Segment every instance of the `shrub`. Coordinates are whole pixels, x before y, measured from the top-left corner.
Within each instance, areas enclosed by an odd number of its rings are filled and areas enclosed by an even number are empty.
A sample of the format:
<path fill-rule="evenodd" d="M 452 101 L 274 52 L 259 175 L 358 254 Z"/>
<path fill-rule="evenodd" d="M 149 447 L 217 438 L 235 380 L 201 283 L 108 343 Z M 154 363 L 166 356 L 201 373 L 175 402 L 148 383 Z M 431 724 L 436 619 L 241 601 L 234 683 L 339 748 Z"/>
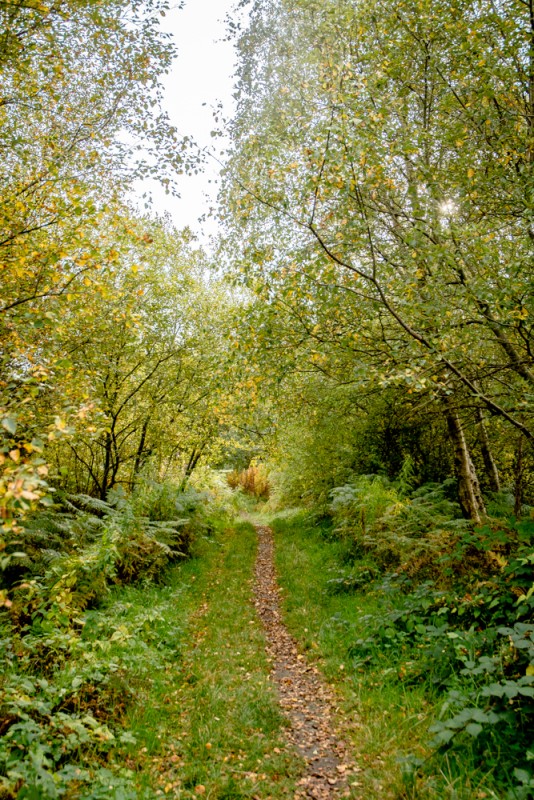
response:
<path fill-rule="evenodd" d="M 146 639 L 153 634 L 154 623 L 159 624 L 158 612 L 151 608 L 136 615 L 135 624 L 125 625 L 120 621 L 110 627 L 104 616 L 94 609 L 113 588 L 137 581 L 158 581 L 170 563 L 187 555 L 195 531 L 205 526 L 202 509 L 204 495 L 191 489 L 184 493 L 172 487 L 146 482 L 129 498 L 121 489 L 110 492 L 106 502 L 83 495 L 64 495 L 55 510 L 28 521 L 18 544 L 26 553 L 18 568 L 3 576 L 11 598 L 11 608 L 0 615 L 0 735 L 0 797 L 55 798 L 59 796 L 130 800 L 139 797 L 132 780 L 118 773 L 109 757 L 113 748 L 132 741 L 130 734 L 121 730 L 122 717 L 141 669 L 137 653 L 147 654 Z M 157 666 L 153 658 L 145 669 Z"/>
<path fill-rule="evenodd" d="M 261 465 L 250 465 L 247 469 L 240 471 L 233 471 L 228 473 L 227 480 L 230 487 L 234 489 L 241 488 L 244 492 L 253 496 L 259 499 L 269 499 L 270 485 L 267 471 L 265 467 Z"/>
<path fill-rule="evenodd" d="M 385 658 L 404 684 L 424 684 L 434 695 L 443 696 L 440 716 L 431 727 L 433 747 L 439 752 L 447 751 L 450 764 L 459 763 L 468 756 L 488 775 L 506 763 L 511 777 L 508 798 L 531 798 L 534 781 L 531 768 L 531 733 L 534 722 L 534 555 L 532 551 L 534 522 L 513 522 L 494 531 L 488 526 L 472 531 L 462 532 L 453 539 L 449 551 L 434 563 L 442 571 L 438 580 L 415 584 L 403 574 L 388 575 L 372 587 L 390 602 L 382 610 L 361 620 L 369 634 L 353 643 L 350 652 L 355 667 L 383 664 Z"/>
<path fill-rule="evenodd" d="M 448 482 L 441 484 L 428 484 L 409 494 L 410 489 L 409 470 L 404 468 L 398 480 L 394 483 L 381 475 L 362 476 L 352 483 L 334 489 L 331 493 L 330 511 L 334 522 L 336 533 L 351 542 L 355 556 L 370 556 L 378 566 L 387 570 L 405 564 L 413 571 L 415 566 L 422 574 L 443 549 L 444 544 L 454 533 L 467 528 L 467 523 L 461 519 L 459 506 L 447 499 Z"/>

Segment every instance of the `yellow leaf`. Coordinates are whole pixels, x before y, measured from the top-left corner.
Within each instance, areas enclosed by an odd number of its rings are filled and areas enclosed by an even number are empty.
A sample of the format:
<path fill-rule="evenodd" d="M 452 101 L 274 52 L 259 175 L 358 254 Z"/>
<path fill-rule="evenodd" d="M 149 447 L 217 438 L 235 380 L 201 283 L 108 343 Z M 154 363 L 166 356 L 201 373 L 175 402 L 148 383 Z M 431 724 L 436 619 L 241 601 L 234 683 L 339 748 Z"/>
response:
<path fill-rule="evenodd" d="M 21 493 L 21 497 L 30 501 L 37 500 L 39 499 L 40 495 L 34 492 L 32 492 L 28 490 L 23 490 Z"/>
<path fill-rule="evenodd" d="M 526 674 L 528 676 L 534 676 L 534 665 L 530 665 L 527 667 Z"/>
<path fill-rule="evenodd" d="M 474 169 L 470 168 L 469 168 L 467 172 L 467 175 L 469 179 L 473 178 L 473 177 L 475 173 Z"/>

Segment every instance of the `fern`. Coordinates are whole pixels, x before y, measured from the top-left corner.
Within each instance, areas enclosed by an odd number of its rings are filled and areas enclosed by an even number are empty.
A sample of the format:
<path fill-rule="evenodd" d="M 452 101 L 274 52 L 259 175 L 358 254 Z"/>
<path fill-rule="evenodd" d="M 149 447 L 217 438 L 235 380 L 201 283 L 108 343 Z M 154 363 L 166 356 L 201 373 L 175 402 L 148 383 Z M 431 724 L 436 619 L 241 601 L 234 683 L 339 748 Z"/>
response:
<path fill-rule="evenodd" d="M 332 499 L 330 509 L 338 534 L 351 542 L 355 553 L 361 557 L 368 553 L 380 567 L 390 569 L 409 561 L 425 564 L 443 549 L 445 537 L 466 529 L 468 523 L 460 517 L 459 506 L 447 499 L 448 483 L 426 485 L 408 494 L 413 478 L 413 464 L 410 459 L 406 459 L 399 477 L 394 483 L 383 476 L 362 476 L 353 483 L 334 489 L 331 494 Z"/>
<path fill-rule="evenodd" d="M 408 454 L 404 459 L 401 469 L 395 483 L 397 491 L 400 497 L 407 497 L 413 489 L 415 481 L 415 470 L 413 458 Z"/>
<path fill-rule="evenodd" d="M 83 494 L 70 494 L 65 497 L 64 501 L 71 510 L 77 511 L 82 510 L 90 512 L 97 516 L 101 516 L 111 513 L 114 509 L 114 505 L 100 499 Z"/>

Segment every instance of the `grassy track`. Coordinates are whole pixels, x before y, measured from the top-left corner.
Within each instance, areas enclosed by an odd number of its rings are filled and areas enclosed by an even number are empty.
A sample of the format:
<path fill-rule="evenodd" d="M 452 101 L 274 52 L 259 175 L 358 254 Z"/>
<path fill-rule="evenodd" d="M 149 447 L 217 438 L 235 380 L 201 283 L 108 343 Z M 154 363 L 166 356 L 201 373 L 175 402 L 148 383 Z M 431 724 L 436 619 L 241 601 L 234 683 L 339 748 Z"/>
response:
<path fill-rule="evenodd" d="M 293 779 L 300 769 L 297 757 L 284 752 L 283 720 L 268 682 L 268 667 L 262 630 L 251 601 L 252 575 L 256 549 L 256 535 L 251 525 L 240 524 L 200 543 L 198 556 L 178 569 L 175 575 L 175 586 L 143 595 L 137 590 L 137 600 L 157 608 L 159 603 L 165 623 L 160 623 L 159 639 L 175 650 L 175 657 L 168 657 L 139 688 L 138 702 L 129 713 L 128 726 L 137 739 L 137 745 L 130 750 L 127 762 L 130 769 L 138 772 L 138 790 L 144 795 L 184 798 L 203 796 L 219 800 L 250 797 L 279 798 L 292 796 Z M 135 615 L 135 602 L 128 611 Z"/>
<path fill-rule="evenodd" d="M 164 586 L 149 582 L 116 589 L 99 608 L 84 612 L 80 635 L 68 642 L 70 658 L 53 675 L 53 684 L 43 678 L 39 683 L 41 693 L 31 697 L 33 715 L 21 721 L 17 735 L 34 734 L 35 719 L 43 719 L 41 737 L 59 731 L 70 746 L 71 764 L 60 765 L 70 782 L 66 797 L 82 800 L 152 800 L 156 797 L 273 800 L 292 798 L 303 766 L 284 739 L 284 721 L 270 683 L 264 633 L 251 598 L 257 536 L 251 524 L 220 525 L 212 535 L 198 537 L 193 556 L 166 572 Z M 379 591 L 333 591 L 347 567 L 347 548 L 301 514 L 275 519 L 276 557 L 286 622 L 300 646 L 340 691 L 340 719 L 354 743 L 357 773 L 350 782 L 360 800 L 417 800 L 497 798 L 477 764 L 462 760 L 460 773 L 445 755 L 435 757 L 418 777 L 403 768 L 402 758 L 409 754 L 427 760 L 428 723 L 436 716 L 430 680 L 406 680 L 406 658 L 417 658 L 417 651 L 377 650 L 371 663 L 363 661 L 354 643 L 371 635 L 384 605 L 394 602 Z M 45 794 L 43 781 L 36 772 L 34 798 L 56 798 L 53 785 Z M 58 706 L 50 717 L 46 691 Z M 91 739 L 77 723 L 92 724 Z M 62 772 L 58 769 L 53 780 L 61 786 Z M 71 712 L 74 723 L 62 715 L 63 708 Z M 265 516 L 253 517 L 265 525 Z"/>
<path fill-rule="evenodd" d="M 22 681 L 18 694 L 33 712 L 8 729 L 15 747 L 25 748 L 27 735 L 62 748 L 53 780 L 60 788 L 68 784 L 68 792 L 44 789 L 39 764 L 26 759 L 17 766 L 36 788 L 31 797 L 54 798 L 60 795 L 81 800 L 152 800 L 156 797 L 273 800 L 292 797 L 304 764 L 287 747 L 283 734 L 285 724 L 269 681 L 264 634 L 252 600 L 253 569 L 256 555 L 256 534 L 251 524 L 220 525 L 215 533 L 197 538 L 193 556 L 166 572 L 164 586 L 148 582 L 114 589 L 104 604 L 79 616 L 80 632 L 66 643 L 59 633 L 50 641 L 69 655 L 61 667 L 44 675 L 34 688 Z M 360 584 L 359 591 L 340 577 L 357 567 L 345 544 L 311 522 L 304 513 L 274 519 L 277 564 L 287 626 L 307 655 L 339 689 L 341 722 L 354 742 L 357 773 L 351 783 L 361 800 L 472 800 L 527 796 L 500 791 L 507 778 L 477 761 L 475 749 L 463 748 L 459 758 L 443 750 L 430 750 L 428 728 L 444 702 L 430 667 L 440 665 L 441 649 L 421 656 L 418 641 L 408 646 L 388 634 L 383 640 L 376 637 L 383 620 L 394 617 L 404 600 L 387 585 Z M 259 524 L 268 522 L 263 515 L 249 513 Z M 49 754 L 40 759 L 49 767 Z"/>
<path fill-rule="evenodd" d="M 344 547 L 341 543 L 326 539 L 320 529 L 311 527 L 302 516 L 274 520 L 277 568 L 284 599 L 287 626 L 311 659 L 317 660 L 328 679 L 339 687 L 344 703 L 341 713 L 347 721 L 356 749 L 356 761 L 362 769 L 358 777 L 362 798 L 427 797 L 421 788 L 416 794 L 403 779 L 400 759 L 409 751 L 423 757 L 428 754 L 424 746 L 429 719 L 429 702 L 418 687 L 404 688 L 385 657 L 381 669 L 363 670 L 353 666 L 349 655 L 351 643 L 360 636 L 366 636 L 364 614 L 375 610 L 381 599 L 374 594 L 333 594 L 327 591 L 327 582 L 338 574 L 343 561 Z"/>

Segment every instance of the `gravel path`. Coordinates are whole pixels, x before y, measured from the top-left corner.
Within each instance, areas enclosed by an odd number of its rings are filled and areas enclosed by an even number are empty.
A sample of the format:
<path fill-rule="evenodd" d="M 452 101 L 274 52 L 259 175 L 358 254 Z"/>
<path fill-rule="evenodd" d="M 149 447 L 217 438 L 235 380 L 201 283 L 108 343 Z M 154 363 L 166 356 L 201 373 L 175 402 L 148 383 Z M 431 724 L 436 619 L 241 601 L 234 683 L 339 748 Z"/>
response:
<path fill-rule="evenodd" d="M 305 773 L 299 782 L 294 798 L 339 798 L 351 796 L 350 780 L 353 772 L 357 770 L 351 760 L 348 748 L 336 731 L 335 716 L 335 696 L 320 676 L 317 668 L 308 664 L 304 656 L 298 652 L 296 642 L 290 635 L 281 620 L 279 591 L 274 566 L 274 547 L 272 530 L 266 526 L 256 526 L 259 542 L 255 578 L 255 604 L 264 625 L 268 641 L 267 651 L 271 662 L 271 679 L 276 686 L 282 708 L 290 723 L 287 738 L 297 750 L 306 763 Z"/>

